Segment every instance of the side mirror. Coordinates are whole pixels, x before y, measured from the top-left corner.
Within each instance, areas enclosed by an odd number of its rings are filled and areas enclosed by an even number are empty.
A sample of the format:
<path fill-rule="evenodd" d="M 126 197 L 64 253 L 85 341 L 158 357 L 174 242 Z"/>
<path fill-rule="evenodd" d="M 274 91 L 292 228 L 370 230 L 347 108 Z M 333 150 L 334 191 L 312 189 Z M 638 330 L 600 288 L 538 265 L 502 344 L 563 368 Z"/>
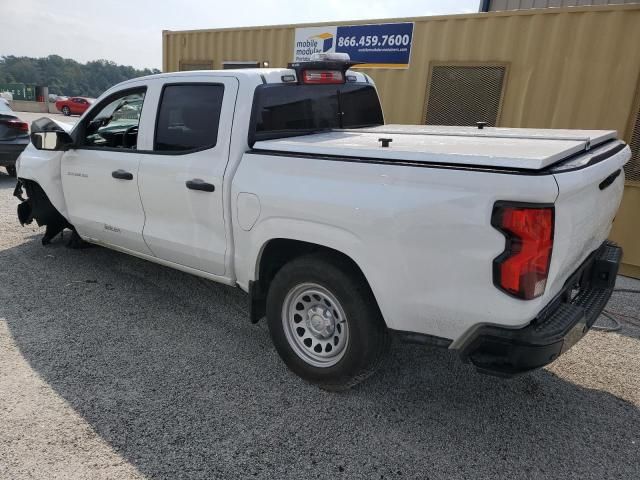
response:
<path fill-rule="evenodd" d="M 71 137 L 60 125 L 48 118 L 42 118 L 33 122 L 31 128 L 31 141 L 35 148 L 39 150 L 60 151 L 65 151 L 73 147 L 74 143 Z"/>
<path fill-rule="evenodd" d="M 60 151 L 66 151 L 73 147 L 73 139 L 65 132 L 59 132 L 35 132 L 31 133 L 31 141 L 35 148 L 39 150 Z"/>

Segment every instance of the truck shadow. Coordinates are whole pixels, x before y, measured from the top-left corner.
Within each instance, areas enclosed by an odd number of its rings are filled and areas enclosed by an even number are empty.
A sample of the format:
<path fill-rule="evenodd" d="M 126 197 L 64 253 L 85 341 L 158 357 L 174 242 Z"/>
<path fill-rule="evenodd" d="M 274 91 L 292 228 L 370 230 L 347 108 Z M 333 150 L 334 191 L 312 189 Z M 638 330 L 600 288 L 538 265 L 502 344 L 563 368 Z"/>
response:
<path fill-rule="evenodd" d="M 640 412 L 639 407 L 612 394 L 571 383 L 546 369 L 510 382 L 480 375 L 449 352 L 395 344 L 380 373 L 354 391 L 329 395 L 289 374 L 272 347 L 264 322 L 257 326 L 248 324 L 246 296 L 237 290 L 101 248 L 69 251 L 59 241 L 43 250 L 37 234 L 11 248 L 0 251 L 4 296 L 0 311 L 20 352 L 33 369 L 91 425 L 114 449 L 142 473 L 153 478 L 336 478 L 463 478 L 514 477 L 637 478 L 640 467 L 638 439 Z M 637 330 L 631 330 L 629 342 L 640 338 Z"/>

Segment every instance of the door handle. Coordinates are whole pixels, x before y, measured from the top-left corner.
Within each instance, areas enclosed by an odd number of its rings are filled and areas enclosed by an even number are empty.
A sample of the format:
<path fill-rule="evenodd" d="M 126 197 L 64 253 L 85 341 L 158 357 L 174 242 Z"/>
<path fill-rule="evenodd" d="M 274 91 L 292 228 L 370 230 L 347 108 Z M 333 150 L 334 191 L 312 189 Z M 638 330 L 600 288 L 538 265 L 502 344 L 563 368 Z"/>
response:
<path fill-rule="evenodd" d="M 212 184 L 208 183 L 201 179 L 196 179 L 185 181 L 187 189 L 202 191 L 207 192 L 214 192 L 216 187 Z"/>
<path fill-rule="evenodd" d="M 124 170 L 120 169 L 117 170 L 112 172 L 112 177 L 116 179 L 127 180 L 133 180 L 133 174 Z"/>

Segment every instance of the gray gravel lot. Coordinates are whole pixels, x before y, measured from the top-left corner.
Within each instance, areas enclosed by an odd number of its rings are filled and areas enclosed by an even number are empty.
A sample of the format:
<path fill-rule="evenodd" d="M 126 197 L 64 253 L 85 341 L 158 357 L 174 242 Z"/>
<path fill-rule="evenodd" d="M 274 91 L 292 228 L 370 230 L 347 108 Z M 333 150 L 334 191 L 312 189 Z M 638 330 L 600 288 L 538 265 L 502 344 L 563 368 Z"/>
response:
<path fill-rule="evenodd" d="M 263 478 L 267 479 L 348 478 L 384 479 L 397 478 L 580 478 L 640 478 L 640 323 L 624 323 L 620 333 L 591 332 L 573 350 L 547 369 L 510 381 L 479 375 L 450 352 L 395 344 L 380 373 L 356 389 L 341 395 L 323 392 L 290 374 L 272 347 L 264 322 L 255 327 L 248 322 L 246 300 L 242 292 L 102 248 L 70 251 L 59 241 L 45 248 L 39 244 L 43 229 L 19 226 L 15 217 L 14 182 L 2 172 L 0 181 L 0 479 L 45 478 Z M 639 315 L 640 295 L 616 294 L 609 308 L 627 315 Z M 621 278 L 619 285 L 640 289 L 640 282 Z"/>

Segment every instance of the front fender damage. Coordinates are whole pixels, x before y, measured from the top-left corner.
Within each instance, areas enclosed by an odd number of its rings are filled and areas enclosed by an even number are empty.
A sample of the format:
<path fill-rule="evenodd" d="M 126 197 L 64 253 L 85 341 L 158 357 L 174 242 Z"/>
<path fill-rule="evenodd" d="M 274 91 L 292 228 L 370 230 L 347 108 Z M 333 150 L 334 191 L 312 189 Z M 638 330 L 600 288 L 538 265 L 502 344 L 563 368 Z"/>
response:
<path fill-rule="evenodd" d="M 67 245 L 73 248 L 81 248 L 84 244 L 75 229 L 59 211 L 55 208 L 42 188 L 39 184 L 31 180 L 19 179 L 14 190 L 14 196 L 19 199 L 21 203 L 17 207 L 17 212 L 18 218 L 22 226 L 31 224 L 35 220 L 38 226 L 46 226 L 45 234 L 42 239 L 42 245 L 48 245 L 58 235 L 62 233 L 65 229 L 69 229 L 72 233 L 71 238 Z"/>

